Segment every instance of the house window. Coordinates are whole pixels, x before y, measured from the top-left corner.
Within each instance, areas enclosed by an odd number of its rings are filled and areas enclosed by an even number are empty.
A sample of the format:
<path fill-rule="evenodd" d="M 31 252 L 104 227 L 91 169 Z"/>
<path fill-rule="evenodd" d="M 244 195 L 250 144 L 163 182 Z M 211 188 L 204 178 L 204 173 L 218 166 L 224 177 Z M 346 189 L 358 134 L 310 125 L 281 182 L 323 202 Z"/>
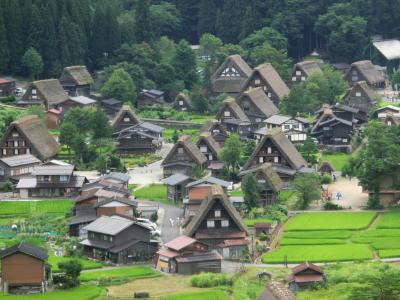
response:
<path fill-rule="evenodd" d="M 290 129 L 290 125 L 289 124 L 285 124 L 284 127 L 285 130 L 289 130 Z"/>
<path fill-rule="evenodd" d="M 18 149 L 15 149 L 14 152 L 15 155 L 18 155 L 19 153 Z"/>
<path fill-rule="evenodd" d="M 12 137 L 18 137 L 20 135 L 16 132 L 15 131 L 12 135 Z"/>
<path fill-rule="evenodd" d="M 202 153 L 206 153 L 207 151 L 207 146 L 202 146 L 201 145 L 200 150 Z"/>
<path fill-rule="evenodd" d="M 214 216 L 217 217 L 221 217 L 221 211 L 219 210 L 215 210 L 214 212 Z"/>
<path fill-rule="evenodd" d="M 297 70 L 296 72 L 296 76 L 300 76 L 301 75 L 301 71 Z"/>
<path fill-rule="evenodd" d="M 341 140 L 345 143 L 349 142 L 348 141 L 348 139 L 347 140 L 346 138 Z"/>
<path fill-rule="evenodd" d="M 260 118 L 256 118 L 255 122 L 256 121 L 258 123 L 260 123 L 262 120 Z"/>
<path fill-rule="evenodd" d="M 215 129 L 211 132 L 216 133 L 220 133 L 219 129 Z"/>
<path fill-rule="evenodd" d="M 37 95 L 32 95 L 32 99 L 36 100 L 37 99 Z"/>
<path fill-rule="evenodd" d="M 270 99 L 272 96 L 272 95 L 269 91 L 267 95 Z"/>
<path fill-rule="evenodd" d="M 263 89 L 266 93 L 267 89 L 267 86 L 264 85 L 263 88 Z"/>
<path fill-rule="evenodd" d="M 387 125 L 390 126 L 392 125 L 391 121 L 389 121 L 391 120 L 387 121 Z"/>
<path fill-rule="evenodd" d="M 229 220 L 222 220 L 221 225 L 221 226 L 225 228 L 228 227 L 229 227 Z"/>
<path fill-rule="evenodd" d="M 36 89 L 32 89 L 32 95 L 36 95 L 37 94 L 37 90 Z"/>
<path fill-rule="evenodd" d="M 181 106 L 185 105 L 183 103 L 183 101 L 179 101 L 179 105 Z"/>
<path fill-rule="evenodd" d="M 213 160 L 213 155 L 211 154 L 209 154 L 209 159 L 210 161 Z"/>
<path fill-rule="evenodd" d="M 305 76 L 302 76 L 301 79 L 301 81 L 305 81 L 306 80 Z"/>
<path fill-rule="evenodd" d="M 124 122 L 130 122 L 130 118 L 128 117 L 126 117 L 122 120 L 124 120 Z"/>
<path fill-rule="evenodd" d="M 230 115 L 230 111 L 224 111 L 224 115 L 225 117 L 229 117 Z"/>
<path fill-rule="evenodd" d="M 361 97 L 361 92 L 356 92 L 356 96 L 359 97 Z"/>
<path fill-rule="evenodd" d="M 30 148 L 27 148 L 26 151 L 27 154 L 30 154 Z"/>
<path fill-rule="evenodd" d="M 178 153 L 179 154 L 183 154 L 183 149 L 184 148 L 180 147 L 177 149 Z"/>
<path fill-rule="evenodd" d="M 4 149 L 2 150 L 3 154 L 4 155 L 8 154 L 7 153 L 6 149 Z"/>
<path fill-rule="evenodd" d="M 260 83 L 260 79 L 255 79 L 254 83 L 255 81 L 255 85 L 260 85 L 261 81 Z"/>
<path fill-rule="evenodd" d="M 62 175 L 64 176 L 60 176 L 60 181 L 63 182 L 67 182 L 68 180 L 68 176 Z"/>
<path fill-rule="evenodd" d="M 274 163 L 279 163 L 279 157 L 275 156 L 274 159 Z"/>
<path fill-rule="evenodd" d="M 18 147 L 18 141 L 14 141 L 14 147 Z"/>
<path fill-rule="evenodd" d="M 214 228 L 215 226 L 215 222 L 212 220 L 208 220 L 207 223 L 207 228 Z"/>
<path fill-rule="evenodd" d="M 267 147 L 267 153 L 270 154 L 272 153 L 272 148 L 271 147 Z"/>
<path fill-rule="evenodd" d="M 292 77 L 292 81 L 295 82 L 296 81 L 296 77 Z"/>
<path fill-rule="evenodd" d="M 264 158 L 263 157 L 259 157 L 259 163 L 264 163 Z"/>

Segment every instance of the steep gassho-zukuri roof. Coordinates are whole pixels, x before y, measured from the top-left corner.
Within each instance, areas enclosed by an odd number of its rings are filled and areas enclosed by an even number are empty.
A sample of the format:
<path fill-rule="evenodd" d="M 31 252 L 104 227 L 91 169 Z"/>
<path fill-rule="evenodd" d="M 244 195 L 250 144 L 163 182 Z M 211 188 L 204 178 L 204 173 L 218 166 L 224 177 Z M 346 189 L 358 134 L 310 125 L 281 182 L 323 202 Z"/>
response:
<path fill-rule="evenodd" d="M 162 165 L 163 165 L 167 164 L 170 158 L 173 154 L 177 150 L 178 146 L 183 146 L 183 147 L 187 152 L 189 156 L 190 154 L 195 161 L 195 162 L 200 165 L 204 164 L 207 160 L 207 159 L 204 155 L 199 149 L 192 141 L 189 135 L 184 135 L 180 137 L 162 163 Z"/>
<path fill-rule="evenodd" d="M 230 99 L 225 100 L 220 110 L 217 115 L 217 118 L 220 118 L 224 111 L 227 109 L 231 110 L 234 114 L 236 116 L 231 116 L 232 119 L 237 119 L 243 121 L 249 122 L 249 120 L 248 118 L 242 109 L 233 98 L 228 98 Z"/>
<path fill-rule="evenodd" d="M 214 138 L 210 132 L 202 132 L 197 143 L 197 145 L 198 147 L 203 140 L 217 156 L 218 154 L 221 149 L 220 145 L 216 142 Z"/>
<path fill-rule="evenodd" d="M 295 64 L 294 68 L 298 67 L 300 69 L 308 76 L 312 73 L 316 71 L 317 72 L 322 72 L 322 71 L 317 62 L 313 61 L 304 61 L 296 64 Z"/>
<path fill-rule="evenodd" d="M 51 135 L 41 120 L 35 115 L 29 115 L 21 118 L 11 123 L 6 133 L 3 137 L 1 144 L 4 144 L 4 140 L 6 139 L 13 127 L 15 127 L 20 130 L 27 140 L 31 143 L 34 148 L 38 153 L 38 158 L 42 160 L 46 160 L 56 155 L 59 149 L 59 145 Z"/>
<path fill-rule="evenodd" d="M 358 61 L 351 64 L 351 67 L 345 77 L 347 77 L 347 74 L 352 71 L 353 68 L 356 68 L 364 77 L 368 84 L 372 84 L 371 85 L 379 83 L 385 81 L 384 77 L 383 76 L 376 68 L 372 63 L 370 60 L 364 60 L 362 61 Z"/>
<path fill-rule="evenodd" d="M 48 102 L 49 105 L 54 105 L 59 104 L 69 99 L 69 97 L 66 92 L 65 92 L 58 79 L 47 79 L 45 80 L 41 80 L 32 82 L 32 86 L 34 86 L 43 96 Z"/>
<path fill-rule="evenodd" d="M 271 163 L 264 163 L 264 164 L 254 167 L 256 168 L 251 168 L 247 170 L 240 172 L 240 176 L 245 175 L 249 173 L 253 174 L 257 172 L 262 172 L 270 185 L 275 192 L 279 192 L 283 187 L 283 183 L 277 172 L 276 172 Z"/>
<path fill-rule="evenodd" d="M 239 102 L 241 98 L 246 97 L 264 114 L 267 118 L 274 115 L 278 113 L 278 109 L 275 105 L 268 97 L 264 92 L 261 87 L 256 88 L 250 89 L 244 92 L 239 96 L 238 100 Z"/>
<path fill-rule="evenodd" d="M 65 68 L 60 78 L 61 82 L 65 81 L 72 80 L 78 85 L 86 85 L 91 84 L 94 82 L 92 77 L 85 66 L 71 66 Z"/>
<path fill-rule="evenodd" d="M 121 119 L 126 112 L 132 119 L 136 124 L 139 124 L 141 122 L 137 115 L 136 115 L 132 109 L 129 105 L 123 105 L 116 115 L 112 121 L 112 125 L 113 127 L 119 124 L 120 121 L 121 123 Z"/>
<path fill-rule="evenodd" d="M 280 128 L 273 128 L 265 135 L 259 143 L 254 151 L 244 166 L 242 170 L 247 170 L 250 166 L 253 159 L 258 154 L 260 150 L 264 145 L 269 138 L 279 150 L 292 167 L 293 169 L 298 170 L 302 167 L 307 166 L 307 163 L 295 147 L 289 140 Z"/>

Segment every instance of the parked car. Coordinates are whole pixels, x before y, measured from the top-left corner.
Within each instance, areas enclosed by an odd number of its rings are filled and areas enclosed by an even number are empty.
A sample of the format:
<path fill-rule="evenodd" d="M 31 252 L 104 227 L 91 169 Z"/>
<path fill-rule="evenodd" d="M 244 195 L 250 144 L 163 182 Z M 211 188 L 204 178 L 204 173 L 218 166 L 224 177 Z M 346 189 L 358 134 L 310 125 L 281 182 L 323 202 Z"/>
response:
<path fill-rule="evenodd" d="M 138 218 L 135 220 L 140 223 L 147 226 L 148 227 L 152 229 L 152 231 L 156 231 L 158 229 L 156 224 L 147 219 L 143 218 Z"/>
<path fill-rule="evenodd" d="M 22 97 L 23 96 L 25 91 L 21 88 L 19 87 L 20 88 L 16 88 L 15 92 L 15 96 L 20 97 Z"/>

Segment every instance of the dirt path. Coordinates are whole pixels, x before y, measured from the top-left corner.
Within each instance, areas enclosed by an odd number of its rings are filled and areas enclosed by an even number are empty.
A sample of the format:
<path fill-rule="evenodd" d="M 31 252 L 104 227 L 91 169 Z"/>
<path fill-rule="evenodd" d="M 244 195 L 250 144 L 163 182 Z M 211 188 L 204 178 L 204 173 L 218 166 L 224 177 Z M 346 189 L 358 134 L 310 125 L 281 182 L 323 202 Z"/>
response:
<path fill-rule="evenodd" d="M 378 212 L 377 215 L 373 221 L 373 223 L 372 221 L 366 230 L 370 230 L 374 228 L 376 224 L 379 220 L 381 218 L 382 214 L 381 212 Z"/>

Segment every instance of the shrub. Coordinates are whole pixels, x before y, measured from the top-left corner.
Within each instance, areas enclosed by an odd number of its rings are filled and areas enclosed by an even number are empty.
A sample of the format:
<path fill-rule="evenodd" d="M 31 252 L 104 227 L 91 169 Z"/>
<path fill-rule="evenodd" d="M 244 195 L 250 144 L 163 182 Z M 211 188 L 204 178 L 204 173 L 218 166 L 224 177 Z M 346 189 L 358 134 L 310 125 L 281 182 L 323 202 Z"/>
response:
<path fill-rule="evenodd" d="M 326 202 L 323 207 L 324 207 L 325 210 L 342 210 L 343 208 L 343 207 L 337 204 L 330 202 Z"/>
<path fill-rule="evenodd" d="M 75 259 L 72 259 L 67 261 L 58 263 L 58 266 L 60 270 L 63 274 L 57 279 L 60 287 L 64 289 L 71 288 L 78 286 L 80 283 L 79 278 L 82 268 L 82 264 L 79 260 Z"/>
<path fill-rule="evenodd" d="M 157 212 L 155 212 L 150 216 L 150 220 L 155 223 L 155 221 L 156 223 L 158 219 L 158 215 Z"/>
<path fill-rule="evenodd" d="M 332 177 L 328 174 L 324 174 L 321 179 L 321 184 L 330 184 L 332 181 Z"/>
<path fill-rule="evenodd" d="M 232 279 L 228 278 L 225 274 L 205 273 L 200 273 L 200 274 L 192 276 L 191 280 L 191 284 L 193 287 L 206 288 L 218 286 L 222 286 L 226 285 L 231 286 L 233 283 Z"/>
<path fill-rule="evenodd" d="M 4 192 L 11 192 L 13 188 L 13 186 L 11 182 L 10 181 L 6 181 L 1 187 L 1 191 Z"/>

